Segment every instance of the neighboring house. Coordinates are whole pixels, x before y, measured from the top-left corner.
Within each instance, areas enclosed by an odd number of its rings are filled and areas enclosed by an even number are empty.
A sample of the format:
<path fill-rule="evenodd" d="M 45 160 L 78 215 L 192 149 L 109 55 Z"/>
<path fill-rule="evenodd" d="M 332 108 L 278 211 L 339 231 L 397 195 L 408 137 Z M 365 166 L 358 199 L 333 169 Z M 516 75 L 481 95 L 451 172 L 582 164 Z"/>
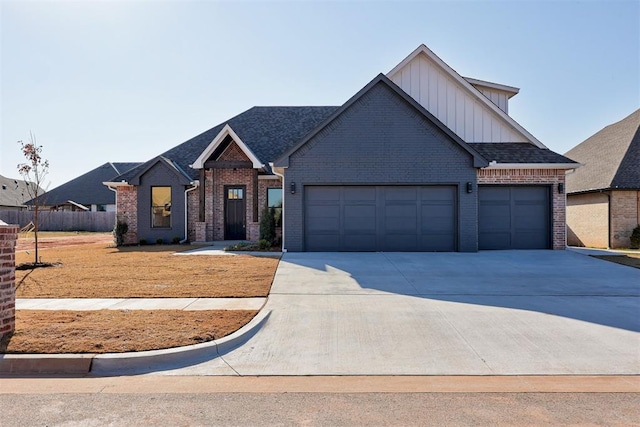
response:
<path fill-rule="evenodd" d="M 117 190 L 118 218 L 128 224 L 127 243 L 184 237 L 192 241 L 235 240 L 258 240 L 260 215 L 265 206 L 282 210 L 283 251 L 474 251 L 479 249 L 546 248 L 565 249 L 565 170 L 579 167 L 578 163 L 549 150 L 508 115 L 508 99 L 519 92 L 518 88 L 462 77 L 423 44 L 390 72 L 376 77 L 340 107 L 253 107 L 105 184 Z"/>
<path fill-rule="evenodd" d="M 98 167 L 39 196 L 40 205 L 41 209 L 47 209 L 59 211 L 116 211 L 116 201 L 115 192 L 101 184 L 141 164 L 139 163 L 112 163 L 108 162 Z M 33 205 L 35 200 L 28 200 L 27 205 Z"/>
<path fill-rule="evenodd" d="M 640 109 L 618 122 L 607 126 L 565 154 L 585 166 L 567 175 L 567 221 L 569 245 L 608 248 L 630 248 L 630 237 L 633 230 L 640 222 Z"/>
<path fill-rule="evenodd" d="M 29 182 L 22 180 L 4 177 L 5 176 L 0 175 L 0 210 L 25 210 L 27 207 L 25 203 L 31 198 L 29 195 L 28 186 L 33 184 Z"/>

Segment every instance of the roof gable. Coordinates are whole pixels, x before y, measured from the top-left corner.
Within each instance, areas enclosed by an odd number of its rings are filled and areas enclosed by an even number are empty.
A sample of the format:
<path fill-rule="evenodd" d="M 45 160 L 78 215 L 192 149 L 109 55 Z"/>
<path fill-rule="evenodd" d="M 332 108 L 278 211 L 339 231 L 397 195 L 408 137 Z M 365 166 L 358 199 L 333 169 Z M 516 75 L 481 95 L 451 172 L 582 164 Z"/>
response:
<path fill-rule="evenodd" d="M 140 185 L 140 181 L 143 175 L 152 169 L 159 163 L 164 164 L 175 176 L 180 184 L 185 185 L 190 185 L 191 180 L 187 173 L 178 165 L 169 159 L 162 156 L 159 156 L 145 163 L 135 170 L 135 174 L 127 181 L 131 185 Z"/>
<path fill-rule="evenodd" d="M 203 169 L 205 161 L 207 161 L 219 146 L 224 142 L 227 137 L 231 137 L 236 144 L 251 161 L 254 169 L 262 169 L 265 165 L 240 138 L 228 123 L 227 123 L 211 142 L 192 164 L 191 167 L 194 169 Z"/>
<path fill-rule="evenodd" d="M 273 163 L 273 166 L 286 168 L 289 164 L 289 157 L 301 148 L 324 129 L 337 119 L 374 87 L 379 84 L 386 85 L 392 92 L 403 100 L 437 127 L 441 131 L 458 144 L 461 148 L 472 156 L 474 167 L 480 167 L 487 166 L 488 162 L 476 151 L 468 145 L 434 116 L 385 76 L 380 74 L 351 98 L 342 106 L 335 111 L 297 144 L 288 150 Z"/>
<path fill-rule="evenodd" d="M 565 155 L 585 165 L 567 176 L 567 192 L 579 192 L 610 189 L 640 189 L 640 108 L 622 120 L 604 128 L 567 152 Z"/>
<path fill-rule="evenodd" d="M 451 129 L 466 142 L 527 142 L 541 148 L 546 148 L 543 144 L 495 104 L 476 87 L 449 66 L 423 44 L 419 47 L 387 74 L 389 78 Z M 506 92 L 513 92 L 517 89 L 502 85 L 491 84 L 502 87 Z M 475 82 L 481 81 L 470 79 Z M 490 83 L 484 82 L 485 86 Z"/>

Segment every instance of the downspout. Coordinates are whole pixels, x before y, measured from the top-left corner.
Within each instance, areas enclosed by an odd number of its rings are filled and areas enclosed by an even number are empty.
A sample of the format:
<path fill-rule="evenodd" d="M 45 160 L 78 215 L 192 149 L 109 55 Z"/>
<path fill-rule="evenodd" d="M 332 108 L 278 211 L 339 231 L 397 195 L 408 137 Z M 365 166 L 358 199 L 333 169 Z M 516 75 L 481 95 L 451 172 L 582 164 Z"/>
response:
<path fill-rule="evenodd" d="M 270 163 L 270 166 L 274 174 L 281 177 L 282 187 L 282 217 L 281 215 L 282 223 L 282 253 L 288 252 L 287 251 L 285 244 L 285 187 L 285 179 L 284 175 L 277 172 L 275 168 L 273 163 Z"/>
<path fill-rule="evenodd" d="M 187 197 L 189 192 L 194 190 L 198 188 L 199 186 L 199 181 L 189 183 L 194 186 L 193 187 L 186 189 L 184 195 L 184 228 L 185 226 L 184 234 L 185 238 L 178 243 L 183 244 L 188 241 L 188 205 L 187 201 L 188 197 Z"/>

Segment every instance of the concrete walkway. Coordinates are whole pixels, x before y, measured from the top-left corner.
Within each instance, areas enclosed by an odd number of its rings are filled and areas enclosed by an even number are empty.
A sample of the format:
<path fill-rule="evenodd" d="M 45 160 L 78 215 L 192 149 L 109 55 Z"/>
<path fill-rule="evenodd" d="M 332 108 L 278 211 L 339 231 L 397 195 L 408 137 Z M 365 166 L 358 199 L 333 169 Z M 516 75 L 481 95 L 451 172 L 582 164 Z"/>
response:
<path fill-rule="evenodd" d="M 104 309 L 113 310 L 155 310 L 164 309 L 193 311 L 200 310 L 260 310 L 266 302 L 266 298 L 125 298 L 119 299 L 115 298 L 105 299 L 80 298 L 58 299 L 19 299 L 15 301 L 17 310 L 100 310 Z"/>
<path fill-rule="evenodd" d="M 489 251 L 472 254 L 463 253 L 285 253 L 278 269 L 266 309 L 271 311 L 270 317 L 247 343 L 214 359 L 175 370 L 168 364 L 153 369 L 175 375 L 293 375 L 639 375 L 640 368 L 640 270 L 604 261 L 569 251 Z"/>

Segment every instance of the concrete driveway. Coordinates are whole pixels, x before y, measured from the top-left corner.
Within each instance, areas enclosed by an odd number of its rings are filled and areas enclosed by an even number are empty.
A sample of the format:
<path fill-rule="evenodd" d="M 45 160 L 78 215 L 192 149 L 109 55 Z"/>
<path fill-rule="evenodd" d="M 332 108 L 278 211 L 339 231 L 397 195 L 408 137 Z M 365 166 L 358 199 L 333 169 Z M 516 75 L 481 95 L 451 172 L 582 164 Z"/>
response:
<path fill-rule="evenodd" d="M 269 320 L 248 342 L 216 359 L 181 369 L 167 370 L 163 374 L 252 375 L 474 375 L 579 374 L 640 374 L 640 270 L 603 261 L 569 251 L 489 251 L 477 253 L 286 253 L 278 268 L 266 308 L 272 311 Z"/>

